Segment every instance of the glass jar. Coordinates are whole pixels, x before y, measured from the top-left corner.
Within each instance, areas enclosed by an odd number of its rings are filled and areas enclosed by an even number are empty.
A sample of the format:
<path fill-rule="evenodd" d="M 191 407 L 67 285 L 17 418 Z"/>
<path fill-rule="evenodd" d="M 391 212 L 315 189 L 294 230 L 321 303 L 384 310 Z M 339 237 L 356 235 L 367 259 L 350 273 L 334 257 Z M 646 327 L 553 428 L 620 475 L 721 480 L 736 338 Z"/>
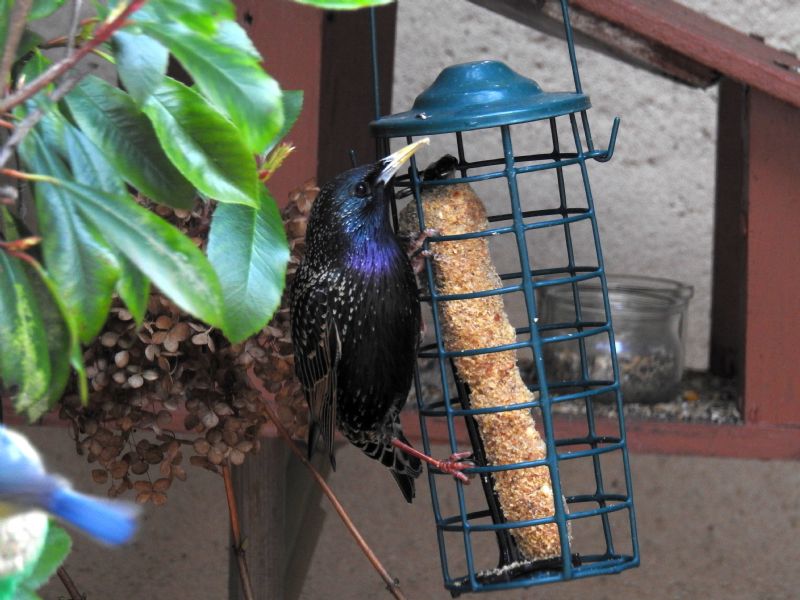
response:
<path fill-rule="evenodd" d="M 684 367 L 686 319 L 689 300 L 693 294 L 693 287 L 672 280 L 632 275 L 607 275 L 611 313 L 623 400 L 627 402 L 652 403 L 672 401 L 678 397 Z M 544 337 L 591 329 L 607 321 L 599 280 L 589 280 L 579 285 L 581 314 L 580 325 L 577 320 L 572 286 L 540 287 L 540 331 Z M 569 340 L 544 346 L 544 359 L 549 384 L 577 383 L 614 381 L 608 334 L 600 334 L 584 338 L 586 360 L 585 369 L 581 362 L 580 341 Z"/>

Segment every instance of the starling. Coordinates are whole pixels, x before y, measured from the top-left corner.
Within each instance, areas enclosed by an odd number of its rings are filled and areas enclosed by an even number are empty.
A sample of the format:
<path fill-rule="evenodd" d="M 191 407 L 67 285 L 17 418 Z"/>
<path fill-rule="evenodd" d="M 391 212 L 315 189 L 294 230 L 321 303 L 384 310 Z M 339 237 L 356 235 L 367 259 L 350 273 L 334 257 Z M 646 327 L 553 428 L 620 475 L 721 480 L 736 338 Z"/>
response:
<path fill-rule="evenodd" d="M 419 297 L 413 270 L 406 252 L 390 226 L 388 184 L 401 166 L 428 140 L 422 139 L 377 162 L 346 171 L 321 188 L 310 215 L 306 237 L 306 253 L 294 279 L 291 292 L 291 319 L 296 373 L 301 382 L 310 411 L 308 450 L 310 456 L 320 441 L 334 468 L 334 424 L 352 444 L 390 469 L 408 503 L 414 496 L 414 480 L 421 472 L 420 458 L 466 479 L 458 470 L 468 465 L 435 460 L 413 449 L 402 434 L 399 416 L 410 389 L 421 324 Z"/>

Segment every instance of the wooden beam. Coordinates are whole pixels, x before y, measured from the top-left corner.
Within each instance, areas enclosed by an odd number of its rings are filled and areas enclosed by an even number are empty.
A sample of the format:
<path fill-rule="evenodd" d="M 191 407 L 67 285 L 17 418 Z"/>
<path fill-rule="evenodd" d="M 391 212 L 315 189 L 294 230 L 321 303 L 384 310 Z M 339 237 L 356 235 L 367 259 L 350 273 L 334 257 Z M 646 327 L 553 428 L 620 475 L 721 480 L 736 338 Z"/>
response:
<path fill-rule="evenodd" d="M 312 177 L 324 181 L 350 166 L 347 151 L 353 148 L 362 161 L 373 160 L 376 145 L 370 136 L 367 123 L 376 116 L 372 99 L 372 68 L 369 31 L 370 11 L 328 12 L 282 0 L 236 0 L 238 17 L 263 57 L 266 70 L 286 89 L 302 89 L 304 93 L 303 112 L 288 138 L 297 148 L 270 181 L 269 188 L 280 205 L 284 205 L 290 192 Z M 233 471 L 243 535 L 247 537 L 248 564 L 257 599 L 288 600 L 299 595 L 299 584 L 288 582 L 287 578 L 302 579 L 321 527 L 320 493 L 297 458 L 288 453 L 283 440 L 268 436 L 262 442 L 261 451 Z M 390 111 L 396 6 L 376 9 L 383 113 Z M 231 599 L 242 597 L 236 564 L 232 558 L 230 567 L 229 590 Z M 319 455 L 316 461 L 324 474 L 328 467 Z"/>
<path fill-rule="evenodd" d="M 376 144 L 368 129 L 369 122 L 375 119 L 370 33 L 370 12 L 363 11 L 326 12 L 322 44 L 322 69 L 319 131 L 318 180 L 323 183 L 352 166 L 349 155 L 351 149 L 355 151 L 358 163 L 362 164 L 376 159 Z M 397 6 L 393 4 L 375 9 L 379 64 L 380 114 L 388 114 L 391 110 L 395 34 Z"/>
<path fill-rule="evenodd" d="M 319 143 L 322 66 L 322 39 L 325 13 L 315 8 L 281 0 L 236 0 L 238 21 L 245 29 L 262 56 L 265 69 L 286 90 L 302 89 L 304 93 L 303 111 L 287 138 L 297 148 L 270 180 L 268 186 L 279 205 L 286 204 L 290 192 L 308 180 L 317 176 Z M 286 589 L 286 572 L 289 565 L 295 563 L 288 542 L 288 525 L 304 518 L 308 504 L 299 497 L 295 503 L 287 493 L 288 483 L 302 474 L 289 473 L 294 458 L 288 451 L 283 440 L 272 437 L 263 439 L 261 451 L 232 472 L 243 535 L 247 540 L 246 549 L 252 584 L 258 600 L 285 600 L 294 591 Z M 236 562 L 231 552 L 229 579 L 229 598 L 242 598 Z M 309 546 L 299 549 L 309 554 L 314 550 L 312 541 Z M 315 540 L 315 532 L 308 531 L 309 539 Z"/>
<path fill-rule="evenodd" d="M 711 323 L 709 370 L 717 376 L 737 379 L 741 410 L 743 393 L 745 337 L 747 185 L 747 144 L 749 87 L 724 78 L 720 85 L 718 115 L 718 131 L 713 260 Z"/>
<path fill-rule="evenodd" d="M 293 458 L 282 438 L 264 438 L 259 453 L 250 456 L 242 466 L 233 468 L 233 480 L 247 561 L 256 600 L 285 600 L 285 572 L 287 560 L 285 529 L 286 524 L 287 504 L 285 493 L 287 464 Z M 235 555 L 231 551 L 229 563 L 229 599 L 244 599 Z M 289 510 L 299 508 L 291 505 Z"/>
<path fill-rule="evenodd" d="M 570 0 L 570 9 L 574 30 L 581 35 L 577 39 L 632 64 L 642 66 L 692 85 L 707 85 L 714 81 L 714 73 L 745 84 L 796 106 L 800 106 L 800 60 L 794 55 L 769 47 L 760 40 L 718 22 L 673 0 Z M 474 3 L 505 15 L 524 24 L 552 33 L 560 17 L 560 2 L 556 0 L 469 0 Z"/>
<path fill-rule="evenodd" d="M 570 10 L 570 18 L 576 43 L 638 67 L 696 87 L 706 87 L 714 83 L 720 76 L 715 71 L 685 57 L 662 44 L 656 43 L 634 31 L 598 18 L 592 12 L 573 5 Z M 473 3 L 493 11 L 522 24 L 562 39 L 565 35 L 560 2 L 551 0 L 468 0 Z"/>
<path fill-rule="evenodd" d="M 297 147 L 268 183 L 268 188 L 280 206 L 286 204 L 290 192 L 317 175 L 319 138 L 320 83 L 322 66 L 322 35 L 324 12 L 315 8 L 281 0 L 235 0 L 238 20 L 262 55 L 265 69 L 286 90 L 304 90 L 304 100 L 302 114 L 286 139 Z"/>
<path fill-rule="evenodd" d="M 800 425 L 800 369 L 798 365 L 800 338 L 800 186 L 797 181 L 800 164 L 800 109 L 771 97 L 760 91 L 752 90 L 748 104 L 748 131 L 747 194 L 748 199 L 747 240 L 745 418 L 748 422 L 790 425 Z"/>

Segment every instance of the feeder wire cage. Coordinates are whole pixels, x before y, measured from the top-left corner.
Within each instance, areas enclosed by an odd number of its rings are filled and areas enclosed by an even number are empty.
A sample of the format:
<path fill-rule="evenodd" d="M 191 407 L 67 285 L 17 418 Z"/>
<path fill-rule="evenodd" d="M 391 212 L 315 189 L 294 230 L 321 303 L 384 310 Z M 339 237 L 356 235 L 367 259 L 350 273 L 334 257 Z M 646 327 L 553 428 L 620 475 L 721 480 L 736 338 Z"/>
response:
<path fill-rule="evenodd" d="M 380 156 L 388 155 L 392 138 L 410 143 L 422 136 L 438 136 L 454 148 L 453 171 L 428 178 L 412 156 L 408 175 L 396 178 L 395 195 L 413 194 L 412 219 L 421 232 L 429 223 L 425 202 L 444 190 L 505 180 L 506 208 L 488 214 L 486 226 L 456 234 L 441 232 L 428 238 L 424 245 L 435 257 L 439 247 L 476 240 L 486 244 L 504 236 L 513 240 L 519 268 L 499 274 L 498 285 L 460 293 L 442 293 L 442 272 L 435 271 L 435 259 L 426 259 L 422 300 L 430 305 L 433 341 L 422 344 L 414 380 L 424 451 L 431 454 L 430 428 L 445 423 L 451 452 L 462 452 L 465 431 L 476 466 L 464 472 L 478 476 L 481 484 L 468 493 L 462 483 L 432 469 L 428 473 L 445 587 L 454 595 L 521 587 L 620 572 L 639 564 L 639 551 L 617 363 L 605 272 L 587 162 L 611 160 L 620 120 L 615 118 L 607 149 L 597 149 L 593 142 L 587 112 L 591 103 L 581 87 L 567 2 L 560 0 L 575 92 L 543 92 L 537 83 L 492 60 L 447 67 L 427 90 L 420 94 L 409 112 L 377 117 L 370 125 Z M 454 348 L 445 323 L 449 303 L 495 297 L 501 306 L 515 295 L 522 298 L 524 318 L 513 328 L 513 340 L 484 347 Z M 463 358 L 530 352 L 532 375 L 524 381 L 532 395 L 520 402 L 476 406 L 470 379 L 464 376 Z M 503 463 L 486 451 L 486 436 L 481 424 L 488 415 L 534 413 L 542 430 L 543 444 L 541 458 Z M 511 520 L 497 485 L 504 472 L 547 472 L 552 495 L 548 514 Z M 575 316 L 567 322 L 544 323 L 539 317 L 536 291 L 549 285 L 571 289 Z M 555 173 L 556 190 L 547 206 L 531 209 L 527 198 L 521 201 L 521 179 Z M 563 235 L 563 264 L 539 264 L 530 249 L 532 237 L 556 229 Z M 465 134 L 473 130 L 499 131 L 501 156 L 471 161 Z M 520 125 L 543 124 L 552 147 L 543 152 L 517 154 L 514 145 Z M 535 557 L 521 543 L 522 532 L 550 528 L 557 539 L 557 552 Z M 589 322 L 582 315 L 581 296 L 585 285 L 601 286 L 606 318 Z M 603 380 L 592 374 L 586 348 L 602 338 L 614 376 Z M 562 433 L 553 414 L 565 403 L 579 404 L 586 418 Z M 549 349 L 568 347 L 575 358 L 574 374 L 555 376 Z M 616 420 L 611 424 L 594 419 L 594 404 L 609 401 L 616 404 Z M 578 170 L 582 201 L 568 201 L 567 172 Z M 379 105 L 374 11 L 371 18 L 375 107 Z M 432 361 L 439 370 L 435 394 L 423 383 L 425 366 Z M 571 134 L 575 151 L 562 151 L 558 125 L 563 124 Z M 589 239 L 590 260 L 577 255 L 578 228 Z M 497 544 L 498 563 L 484 564 L 488 538 Z M 583 469 L 585 475 L 574 484 L 569 473 Z M 398 227 L 397 203 L 393 202 L 393 219 Z M 587 479 L 592 482 L 589 489 L 579 489 Z"/>

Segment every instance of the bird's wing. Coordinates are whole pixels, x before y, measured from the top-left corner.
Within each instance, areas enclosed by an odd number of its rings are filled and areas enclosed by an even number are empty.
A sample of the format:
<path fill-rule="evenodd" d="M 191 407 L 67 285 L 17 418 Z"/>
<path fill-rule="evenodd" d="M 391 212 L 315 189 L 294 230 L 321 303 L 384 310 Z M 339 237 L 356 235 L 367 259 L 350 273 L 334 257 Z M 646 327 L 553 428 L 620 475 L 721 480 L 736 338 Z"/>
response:
<path fill-rule="evenodd" d="M 336 416 L 337 371 L 341 352 L 341 340 L 337 326 L 329 309 L 327 298 L 324 293 L 318 291 L 309 293 L 303 308 L 304 322 L 297 327 L 298 331 L 293 333 L 293 341 L 295 345 L 295 369 L 304 389 L 304 393 L 310 409 L 310 421 L 308 443 L 309 459 L 317 444 L 317 440 L 321 436 L 324 447 L 335 469 L 333 446 Z"/>
<path fill-rule="evenodd" d="M 53 488 L 52 478 L 45 473 L 41 460 L 37 452 L 26 438 L 17 432 L 0 425 L 0 503 L 10 503 L 24 505 L 35 505 L 37 500 Z"/>

